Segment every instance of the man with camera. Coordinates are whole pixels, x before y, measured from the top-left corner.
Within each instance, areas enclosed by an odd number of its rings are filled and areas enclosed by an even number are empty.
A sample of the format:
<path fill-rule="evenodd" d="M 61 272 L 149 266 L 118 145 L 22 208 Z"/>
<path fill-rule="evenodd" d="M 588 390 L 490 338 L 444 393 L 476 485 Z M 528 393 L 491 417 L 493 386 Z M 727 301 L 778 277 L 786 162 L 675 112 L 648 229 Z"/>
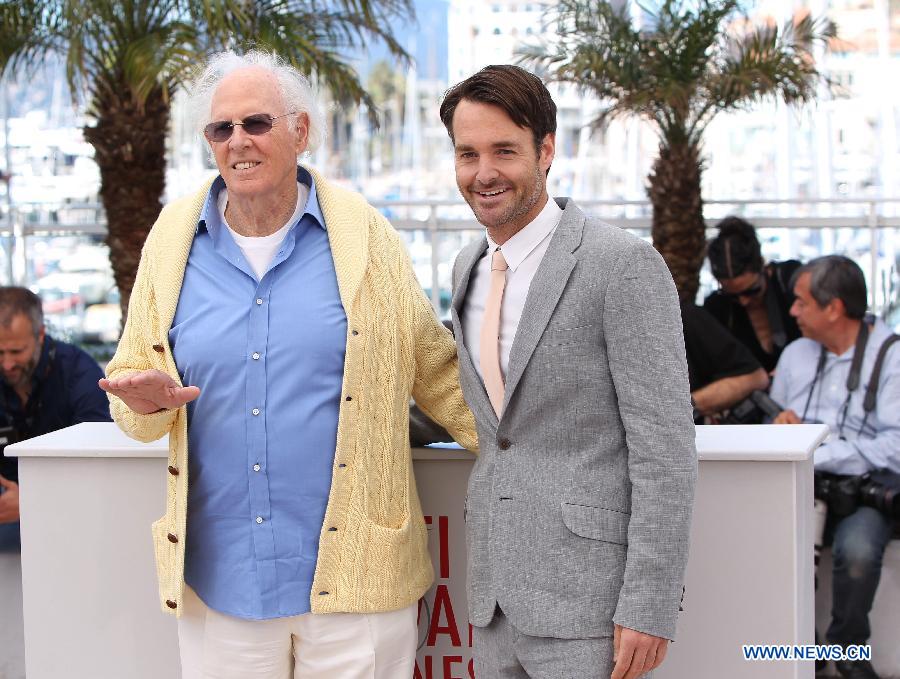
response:
<path fill-rule="evenodd" d="M 24 440 L 85 421 L 111 421 L 107 397 L 96 383 L 103 375 L 98 365 L 87 353 L 75 346 L 58 341 L 45 333 L 41 299 L 28 289 L 19 287 L 0 287 L 0 366 L 2 373 L 0 384 L 0 551 L 18 551 L 20 547 L 19 534 L 19 494 L 16 458 L 2 456 L 2 451 L 7 444 Z"/>
<path fill-rule="evenodd" d="M 830 437 L 815 452 L 817 498 L 828 504 L 824 543 L 832 543 L 833 568 L 832 621 L 826 633 L 827 643 L 840 645 L 865 644 L 870 635 L 868 615 L 879 583 L 883 555 L 896 519 L 891 491 L 900 468 L 900 348 L 891 349 L 895 337 L 882 321 L 866 316 L 867 294 L 863 271 L 851 260 L 842 256 L 828 256 L 815 259 L 797 271 L 792 281 L 796 299 L 790 309 L 804 335 L 784 349 L 776 369 L 770 396 L 786 408 L 773 420 L 780 425 L 819 421 L 830 425 Z M 869 661 L 837 661 L 839 674 L 850 679 L 878 679 Z"/>

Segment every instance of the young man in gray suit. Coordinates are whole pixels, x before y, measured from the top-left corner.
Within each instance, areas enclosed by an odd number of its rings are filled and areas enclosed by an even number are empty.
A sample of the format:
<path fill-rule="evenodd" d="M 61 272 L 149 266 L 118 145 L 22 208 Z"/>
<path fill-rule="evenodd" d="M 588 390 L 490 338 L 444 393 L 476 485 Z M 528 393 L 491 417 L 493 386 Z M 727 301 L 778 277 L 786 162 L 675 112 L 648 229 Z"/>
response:
<path fill-rule="evenodd" d="M 476 418 L 481 452 L 470 476 L 467 499 L 468 594 L 477 679 L 528 677 L 535 679 L 636 679 L 659 665 L 674 634 L 682 592 L 696 470 L 694 432 L 678 300 L 668 268 L 655 250 L 641 239 L 585 215 L 570 199 L 549 200 L 545 182 L 555 151 L 556 107 L 540 79 L 515 66 L 490 66 L 449 90 L 441 106 L 441 117 L 454 144 L 457 187 L 487 232 L 486 237 L 462 249 L 454 265 L 452 315 L 458 347 L 462 391 Z"/>

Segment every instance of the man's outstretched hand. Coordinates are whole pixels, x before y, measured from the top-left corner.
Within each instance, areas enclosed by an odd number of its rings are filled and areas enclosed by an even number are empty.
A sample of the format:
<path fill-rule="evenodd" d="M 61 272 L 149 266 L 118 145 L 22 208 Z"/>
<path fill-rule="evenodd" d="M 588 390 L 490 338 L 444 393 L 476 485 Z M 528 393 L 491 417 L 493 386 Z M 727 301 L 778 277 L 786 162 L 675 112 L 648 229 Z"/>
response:
<path fill-rule="evenodd" d="M 669 641 L 668 639 L 657 637 L 616 624 L 614 628 L 614 650 L 613 657 L 616 662 L 610 679 L 636 679 L 659 666 L 665 657 Z"/>
<path fill-rule="evenodd" d="M 180 387 L 171 377 L 162 371 L 153 369 L 143 371 L 114 379 L 100 379 L 98 383 L 101 389 L 120 398 L 131 410 L 139 414 L 150 414 L 165 409 L 175 409 L 197 398 L 201 390 L 195 386 Z"/>

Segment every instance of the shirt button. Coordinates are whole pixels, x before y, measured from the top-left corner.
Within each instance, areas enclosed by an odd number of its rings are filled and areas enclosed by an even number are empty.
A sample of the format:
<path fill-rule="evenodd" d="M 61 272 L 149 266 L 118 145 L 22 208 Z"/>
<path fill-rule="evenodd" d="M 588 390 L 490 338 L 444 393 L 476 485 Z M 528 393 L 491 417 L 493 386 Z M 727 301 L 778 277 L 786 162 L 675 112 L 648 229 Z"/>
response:
<path fill-rule="evenodd" d="M 258 463 L 253 465 L 253 471 L 258 472 L 260 471 L 261 467 Z"/>
<path fill-rule="evenodd" d="M 254 352 L 252 355 L 253 360 L 259 360 L 260 356 L 260 353 L 258 352 Z"/>
<path fill-rule="evenodd" d="M 257 524 L 261 524 L 263 523 L 263 519 L 261 516 L 257 516 L 256 518 L 256 522 Z"/>
<path fill-rule="evenodd" d="M 256 300 L 256 304 L 258 305 L 262 305 L 263 303 L 263 299 L 261 298 L 257 298 Z"/>
<path fill-rule="evenodd" d="M 256 408 L 255 408 L 251 411 L 254 416 L 258 416 L 260 413 L 260 409 Z"/>

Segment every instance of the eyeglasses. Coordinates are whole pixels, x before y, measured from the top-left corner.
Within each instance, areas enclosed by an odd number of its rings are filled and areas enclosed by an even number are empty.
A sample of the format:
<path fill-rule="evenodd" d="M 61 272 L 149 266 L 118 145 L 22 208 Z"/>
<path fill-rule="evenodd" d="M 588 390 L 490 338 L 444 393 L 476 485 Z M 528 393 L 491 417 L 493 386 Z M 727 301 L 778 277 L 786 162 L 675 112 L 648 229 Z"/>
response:
<path fill-rule="evenodd" d="M 734 299 L 750 297 L 753 297 L 757 295 L 763 290 L 764 281 L 761 273 L 760 276 L 756 283 L 749 287 L 741 291 L 735 292 L 728 292 L 720 289 L 721 294 L 726 297 Z"/>
<path fill-rule="evenodd" d="M 293 114 L 297 112 L 291 112 L 278 116 L 273 116 L 263 113 L 249 115 L 238 122 L 228 121 L 219 121 L 213 122 L 204 127 L 204 136 L 211 142 L 224 142 L 230 139 L 235 126 L 241 125 L 247 134 L 254 136 L 266 134 L 272 129 L 274 121 Z"/>

